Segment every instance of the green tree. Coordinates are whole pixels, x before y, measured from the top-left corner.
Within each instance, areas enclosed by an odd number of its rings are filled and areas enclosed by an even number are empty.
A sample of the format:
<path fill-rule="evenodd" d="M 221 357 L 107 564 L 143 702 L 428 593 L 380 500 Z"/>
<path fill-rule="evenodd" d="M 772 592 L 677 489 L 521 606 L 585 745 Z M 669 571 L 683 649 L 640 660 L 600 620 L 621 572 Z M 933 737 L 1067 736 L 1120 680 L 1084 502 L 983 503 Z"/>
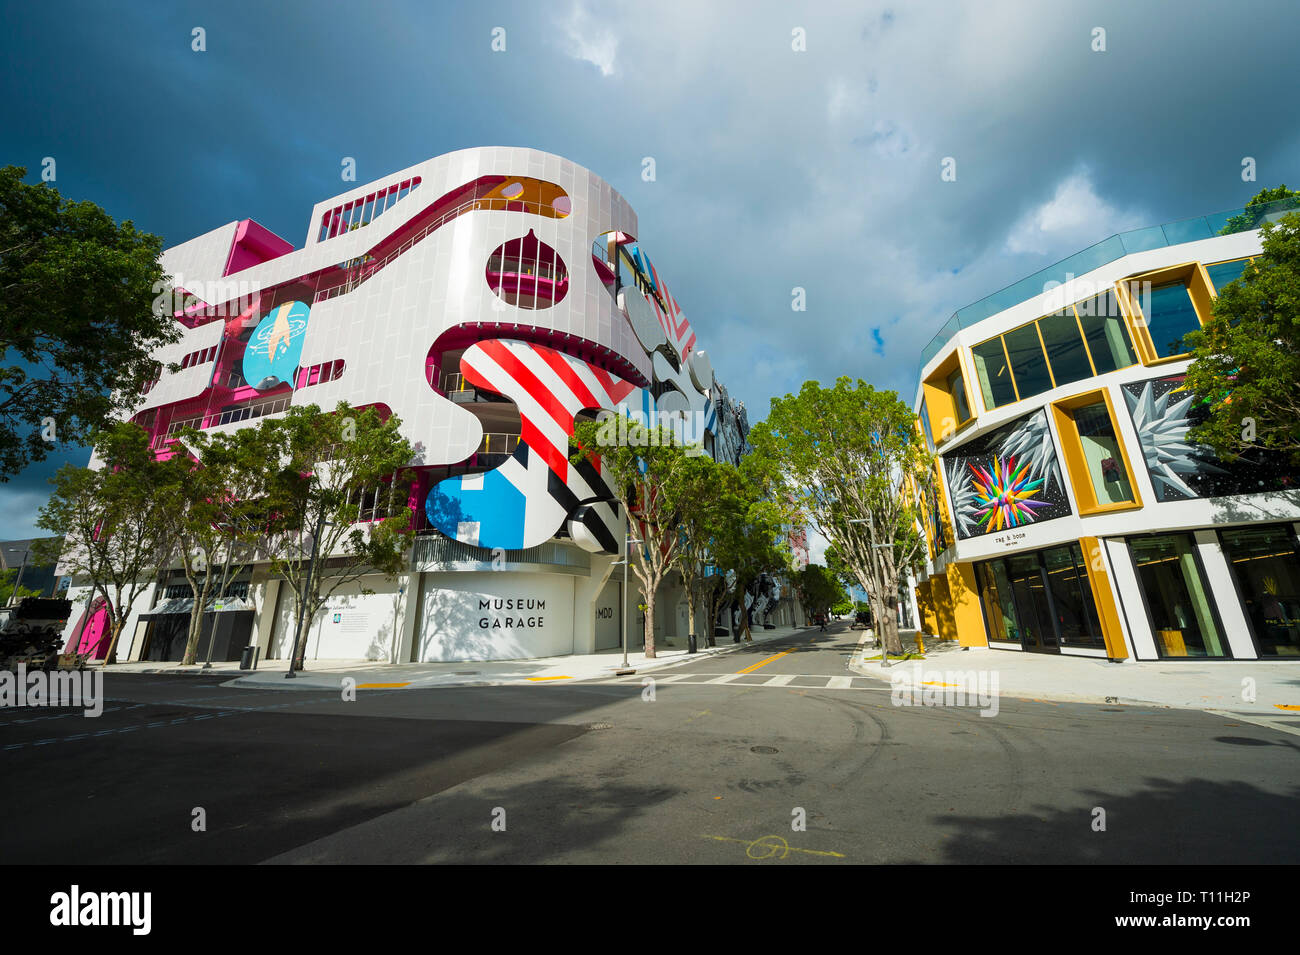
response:
<path fill-rule="evenodd" d="M 895 613 L 899 576 L 921 559 L 922 549 L 916 491 L 933 480 L 930 456 L 916 427 L 914 413 L 891 391 L 879 391 L 862 381 L 839 378 L 833 388 L 823 389 L 816 381 L 805 382 L 799 394 L 772 399 L 770 415 L 751 431 L 753 467 L 763 472 L 772 489 L 772 499 L 790 499 L 822 533 L 866 592 L 886 653 L 902 654 Z"/>
<path fill-rule="evenodd" d="M 676 528 L 684 502 L 676 490 L 699 449 L 686 449 L 671 429 L 622 419 L 617 415 L 602 411 L 599 420 L 578 422 L 572 438 L 575 449 L 571 459 L 597 461 L 640 542 L 631 546 L 627 559 L 640 584 L 644 614 L 644 656 L 655 658 L 654 615 L 656 593 L 664 577 L 677 560 L 683 540 Z"/>
<path fill-rule="evenodd" d="M 833 610 L 837 613 L 846 613 L 853 609 L 844 588 L 833 572 L 823 565 L 810 564 L 793 575 L 792 583 L 798 594 L 805 613 L 817 614 L 826 613 Z M 837 609 L 842 605 L 844 609 Z"/>
<path fill-rule="evenodd" d="M 755 581 L 764 573 L 785 571 L 793 564 L 786 531 L 795 516 L 789 506 L 783 506 L 765 492 L 746 459 L 744 468 L 722 472 L 726 478 L 714 543 L 716 565 L 724 572 L 728 587 L 725 595 L 740 613 L 742 640 L 752 640 L 746 597 Z"/>
<path fill-rule="evenodd" d="M 1259 228 L 1264 215 L 1282 210 L 1296 208 L 1295 200 L 1300 200 L 1300 193 L 1283 184 L 1276 187 L 1263 189 L 1249 200 L 1243 211 L 1229 219 L 1219 234 L 1228 235 Z"/>
<path fill-rule="evenodd" d="M 1210 447 L 1228 462 L 1247 452 L 1270 452 L 1287 456 L 1292 463 L 1300 463 L 1300 211 L 1261 226 L 1263 251 L 1243 272 L 1239 279 L 1218 290 L 1211 317 L 1202 328 L 1185 337 L 1194 359 L 1186 374 L 1186 386 L 1200 398 L 1205 416 L 1190 432 L 1187 439 Z"/>
<path fill-rule="evenodd" d="M 166 517 L 194 598 L 183 664 L 194 665 L 202 632 L 203 617 L 209 602 L 228 593 L 231 584 L 266 546 L 272 523 L 267 505 L 280 471 L 278 432 L 273 419 L 263 418 L 258 425 L 226 433 L 202 432 L 188 429 L 179 433 L 178 452 L 163 466 L 169 470 Z"/>
<path fill-rule="evenodd" d="M 92 202 L 66 200 L 51 186 L 24 184 L 25 169 L 11 166 L 0 169 L 0 348 L 5 358 L 0 370 L 0 480 L 5 480 L 31 463 L 42 461 L 56 442 L 82 444 L 126 414 L 158 367 L 150 356 L 159 346 L 179 340 L 182 326 L 152 305 L 167 281 L 158 259 L 162 249 L 159 237 L 137 231 L 129 220 L 119 224 Z"/>
<path fill-rule="evenodd" d="M 37 525 L 60 536 L 61 540 L 39 542 L 34 549 L 39 562 L 48 561 L 64 546 L 58 558 L 64 574 L 88 579 L 93 591 L 105 599 L 110 638 L 106 664 L 115 663 L 117 643 L 134 601 L 170 563 L 176 547 L 167 518 L 169 474 L 150 449 L 149 436 L 141 427 L 121 421 L 108 430 L 95 434 L 95 455 L 101 466 L 87 469 L 65 464 L 51 480 L 55 491 L 39 513 Z"/>
<path fill-rule="evenodd" d="M 295 641 L 291 664 L 294 670 L 302 667 L 307 631 L 325 601 L 341 587 L 374 572 L 393 578 L 404 569 L 406 554 L 414 536 L 404 483 L 415 449 L 400 432 L 400 419 L 391 415 L 384 420 L 373 406 L 357 410 L 341 402 L 331 414 L 314 405 L 290 407 L 284 416 L 267 422 L 281 469 L 270 483 L 267 505 L 274 521 L 265 541 L 272 568 L 290 588 L 295 608 Z"/>
<path fill-rule="evenodd" d="M 714 542 L 718 534 L 718 521 L 726 515 L 722 505 L 725 488 L 721 471 L 732 466 L 718 463 L 706 455 L 694 455 L 684 462 L 677 482 L 665 492 L 675 497 L 676 524 L 679 540 L 677 567 L 682 577 L 688 605 L 688 653 L 695 653 L 698 648 L 695 622 L 697 607 L 708 604 L 710 595 L 718 586 L 720 575 L 711 572 L 714 568 Z M 716 645 L 711 617 L 706 644 L 711 647 Z"/>

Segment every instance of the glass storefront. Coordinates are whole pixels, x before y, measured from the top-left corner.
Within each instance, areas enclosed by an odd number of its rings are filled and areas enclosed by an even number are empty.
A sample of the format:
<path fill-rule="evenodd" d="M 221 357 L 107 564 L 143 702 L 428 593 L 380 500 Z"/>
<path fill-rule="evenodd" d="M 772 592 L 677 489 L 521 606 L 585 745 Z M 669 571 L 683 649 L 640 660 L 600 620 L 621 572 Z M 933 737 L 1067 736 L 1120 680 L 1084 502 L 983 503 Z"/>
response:
<path fill-rule="evenodd" d="M 1134 563 L 1158 653 L 1161 658 L 1222 658 L 1231 656 L 1211 607 L 1212 597 L 1196 554 L 1195 541 L 1190 533 L 1128 538 L 1127 543 Z"/>
<path fill-rule="evenodd" d="M 1104 649 L 1105 645 L 1080 546 L 1076 542 L 1065 546 L 982 562 L 976 565 L 977 584 L 991 641 L 1019 643 L 1026 651 L 1057 652 L 1062 648 Z"/>
<path fill-rule="evenodd" d="M 1300 551 L 1294 530 L 1288 525 L 1266 525 L 1220 531 L 1220 537 L 1224 554 L 1234 574 L 1245 614 L 1249 621 L 1260 657 L 1300 658 Z"/>

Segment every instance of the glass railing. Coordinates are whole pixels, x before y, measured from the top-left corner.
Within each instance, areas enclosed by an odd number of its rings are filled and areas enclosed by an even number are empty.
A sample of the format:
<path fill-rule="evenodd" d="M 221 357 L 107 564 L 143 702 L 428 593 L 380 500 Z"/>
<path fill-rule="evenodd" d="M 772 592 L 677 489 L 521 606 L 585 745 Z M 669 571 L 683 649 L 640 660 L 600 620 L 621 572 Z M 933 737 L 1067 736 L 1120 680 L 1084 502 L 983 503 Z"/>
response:
<path fill-rule="evenodd" d="M 1245 208 L 1196 217 L 1113 235 L 1038 272 L 957 311 L 944 325 L 922 351 L 918 372 L 939 353 L 957 332 L 1044 292 L 1048 283 L 1061 284 L 1133 253 L 1257 229 L 1266 221 L 1275 221 L 1288 212 L 1300 209 L 1300 199 L 1292 197 Z"/>

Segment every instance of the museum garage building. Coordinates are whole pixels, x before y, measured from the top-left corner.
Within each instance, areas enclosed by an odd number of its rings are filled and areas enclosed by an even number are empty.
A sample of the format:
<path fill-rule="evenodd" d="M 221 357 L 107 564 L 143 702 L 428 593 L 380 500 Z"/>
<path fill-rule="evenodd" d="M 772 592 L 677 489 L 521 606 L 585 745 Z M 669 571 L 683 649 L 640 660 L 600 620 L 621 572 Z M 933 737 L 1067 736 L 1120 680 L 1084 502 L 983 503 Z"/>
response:
<path fill-rule="evenodd" d="M 406 571 L 393 579 L 374 574 L 337 590 L 307 631 L 306 659 L 367 659 L 390 662 L 509 659 L 591 652 L 619 646 L 624 618 L 633 647 L 643 634 L 635 584 L 627 600 L 621 592 L 626 523 L 598 468 L 568 460 L 574 420 L 606 411 L 671 423 L 716 459 L 738 462 L 746 447 L 746 409 L 728 396 L 686 315 L 641 242 L 634 210 L 608 183 L 568 160 L 529 148 L 466 149 L 432 159 L 316 204 L 302 249 L 251 220 L 236 221 L 167 250 L 162 261 L 179 294 L 173 309 L 184 339 L 159 351 L 160 377 L 148 387 L 132 419 L 147 429 L 159 454 L 174 453 L 181 428 L 234 431 L 297 405 L 372 407 L 400 418 L 402 432 L 417 450 L 410 485 L 358 494 L 355 522 L 374 520 L 382 494 L 405 494 L 417 534 Z M 290 589 L 263 565 L 254 565 L 208 614 L 199 654 L 234 660 L 245 645 L 258 645 L 262 658 L 287 659 L 295 626 Z M 132 608 L 116 652 L 119 659 L 179 659 L 193 597 L 178 565 L 148 588 Z M 69 647 L 104 655 L 104 615 L 83 581 L 73 581 Z M 655 632 L 660 640 L 687 634 L 686 601 L 675 576 L 657 594 Z M 796 609 L 769 580 L 749 601 L 754 624 L 791 625 Z"/>
<path fill-rule="evenodd" d="M 1262 253 L 1260 225 L 1296 209 L 1294 199 L 1115 235 L 956 313 L 923 352 L 915 409 L 935 459 L 937 494 L 925 507 L 929 554 L 916 594 L 926 630 L 968 645 L 1119 660 L 1300 660 L 1300 482 L 1297 470 L 1266 454 L 1248 453 L 1229 464 L 1186 438 L 1206 409 L 1183 385 L 1191 359 L 1182 337 L 1209 319 L 1216 295 Z"/>

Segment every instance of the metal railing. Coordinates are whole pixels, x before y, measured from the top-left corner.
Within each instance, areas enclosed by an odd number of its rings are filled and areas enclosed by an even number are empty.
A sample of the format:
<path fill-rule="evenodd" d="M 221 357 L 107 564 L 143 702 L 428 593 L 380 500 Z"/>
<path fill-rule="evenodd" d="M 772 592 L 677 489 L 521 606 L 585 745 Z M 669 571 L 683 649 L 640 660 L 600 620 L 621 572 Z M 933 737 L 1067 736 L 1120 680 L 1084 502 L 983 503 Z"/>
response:
<path fill-rule="evenodd" d="M 517 448 L 520 438 L 519 434 L 499 433 L 489 433 L 485 432 L 482 441 L 477 449 L 476 454 L 498 454 L 507 455 L 513 453 Z"/>
<path fill-rule="evenodd" d="M 471 199 L 441 215 L 384 257 L 345 269 L 346 277 L 338 284 L 316 292 L 313 302 L 318 303 L 352 291 L 434 231 L 453 219 L 470 211 L 523 211 L 558 218 L 548 204 L 506 199 Z"/>

